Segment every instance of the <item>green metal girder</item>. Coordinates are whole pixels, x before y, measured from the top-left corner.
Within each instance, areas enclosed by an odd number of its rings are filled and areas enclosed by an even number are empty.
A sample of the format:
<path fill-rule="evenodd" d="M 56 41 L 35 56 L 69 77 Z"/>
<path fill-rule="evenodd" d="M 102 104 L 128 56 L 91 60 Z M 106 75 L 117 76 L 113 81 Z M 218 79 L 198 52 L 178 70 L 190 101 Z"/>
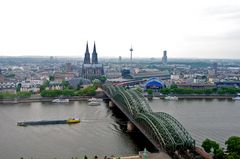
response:
<path fill-rule="evenodd" d="M 161 134 L 158 129 L 156 125 L 153 122 L 147 115 L 147 113 L 140 113 L 140 115 L 139 113 L 135 119 L 138 122 L 143 126 L 144 126 L 144 127 L 148 134 L 149 133 L 153 135 L 151 135 L 159 144 L 159 145 L 165 149 L 166 147 L 166 140 L 164 138 L 164 134 Z"/>
<path fill-rule="evenodd" d="M 133 90 L 127 90 L 123 87 L 119 86 L 105 85 L 103 88 L 106 92 L 132 116 L 135 121 L 139 123 L 143 128 L 144 126 L 144 131 L 150 135 L 157 142 L 158 146 L 167 150 L 173 150 L 190 148 L 195 146 L 195 142 L 187 131 L 175 118 L 168 114 L 163 112 L 153 112 L 149 105 L 147 101 L 142 94 L 137 92 Z"/>
<path fill-rule="evenodd" d="M 181 135 L 183 134 L 181 130 L 176 127 L 176 125 L 173 121 L 169 120 L 167 119 L 169 118 L 164 118 L 166 117 L 162 115 L 162 112 L 156 112 L 158 113 L 154 113 L 154 116 L 164 123 L 167 128 L 171 134 L 171 135 L 173 138 L 177 147 L 177 145 L 183 146 L 185 144 L 186 140 L 184 136 Z"/>
<path fill-rule="evenodd" d="M 129 91 L 134 99 L 136 100 L 136 103 L 140 112 L 152 112 L 152 111 L 149 105 L 146 100 L 143 96 L 139 96 L 141 95 L 139 94 L 134 90 L 129 90 Z"/>
<path fill-rule="evenodd" d="M 186 145 L 187 143 L 189 147 L 194 147 L 195 145 L 195 141 L 188 132 L 181 124 L 181 123 L 172 116 L 164 112 L 161 112 L 161 116 L 165 116 L 163 117 L 168 118 L 168 121 L 174 123 L 176 128 L 181 132 L 183 132 L 179 135 L 185 138 L 186 140 Z"/>

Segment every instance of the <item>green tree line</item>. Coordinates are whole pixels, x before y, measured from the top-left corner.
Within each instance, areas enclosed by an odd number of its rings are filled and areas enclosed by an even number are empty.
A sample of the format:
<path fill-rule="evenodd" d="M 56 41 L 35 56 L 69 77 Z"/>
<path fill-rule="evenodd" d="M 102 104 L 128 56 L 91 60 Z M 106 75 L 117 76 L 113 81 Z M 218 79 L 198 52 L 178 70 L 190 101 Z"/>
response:
<path fill-rule="evenodd" d="M 225 140 L 225 144 L 227 147 L 226 153 L 224 153 L 224 149 L 220 147 L 218 143 L 215 141 L 209 139 L 205 139 L 202 144 L 202 148 L 203 147 L 205 151 L 209 153 L 209 152 L 213 151 L 214 156 L 214 159 L 240 159 L 240 137 L 238 136 L 231 136 L 226 142 Z"/>
<path fill-rule="evenodd" d="M 186 88 L 178 88 L 178 87 L 173 85 L 169 88 L 164 88 L 160 90 L 160 93 L 165 94 L 200 94 L 198 95 L 203 94 L 218 94 L 222 95 L 227 94 L 235 94 L 240 92 L 240 88 L 230 87 L 213 88 L 200 89 Z"/>
<path fill-rule="evenodd" d="M 11 98 L 22 97 L 29 97 L 33 94 L 30 92 L 17 92 L 16 94 L 7 92 L 3 92 L 5 93 L 0 93 L 0 99 L 5 99 L 10 98 L 13 99 Z"/>
<path fill-rule="evenodd" d="M 88 86 L 88 87 L 77 90 L 70 89 L 58 90 L 45 90 L 41 91 L 41 96 L 44 97 L 50 97 L 67 96 L 91 96 L 96 94 L 96 87 L 94 86 Z"/>

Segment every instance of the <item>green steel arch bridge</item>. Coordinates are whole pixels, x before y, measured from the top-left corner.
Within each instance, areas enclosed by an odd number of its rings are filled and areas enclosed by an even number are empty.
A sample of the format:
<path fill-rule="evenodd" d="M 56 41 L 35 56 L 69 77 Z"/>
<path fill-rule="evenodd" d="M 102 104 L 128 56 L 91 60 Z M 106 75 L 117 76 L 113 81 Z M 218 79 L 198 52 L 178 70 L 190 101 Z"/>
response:
<path fill-rule="evenodd" d="M 147 138 L 159 151 L 164 151 L 171 152 L 180 151 L 191 150 L 195 148 L 195 141 L 190 135 L 187 131 L 175 118 L 168 114 L 163 112 L 153 112 L 144 96 L 136 91 L 132 90 L 127 90 L 121 86 L 103 85 L 103 90 L 110 99 L 129 119 Z"/>

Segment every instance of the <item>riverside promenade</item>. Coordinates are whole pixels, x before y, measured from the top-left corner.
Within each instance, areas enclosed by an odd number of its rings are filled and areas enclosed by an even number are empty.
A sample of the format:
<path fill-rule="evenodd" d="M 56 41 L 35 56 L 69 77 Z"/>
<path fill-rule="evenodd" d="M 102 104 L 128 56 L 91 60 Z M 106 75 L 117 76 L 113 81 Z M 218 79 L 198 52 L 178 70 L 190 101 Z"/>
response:
<path fill-rule="evenodd" d="M 42 97 L 39 95 L 35 95 L 35 96 L 20 98 L 10 98 L 0 99 L 0 104 L 12 104 L 23 103 L 40 102 L 53 102 L 51 101 L 58 98 L 56 97 Z M 70 100 L 71 101 L 86 101 L 90 98 L 92 97 L 90 96 L 73 96 L 69 97 L 64 97 Z"/>
<path fill-rule="evenodd" d="M 95 156 L 95 157 L 93 156 L 89 157 L 91 156 L 87 156 L 86 155 L 87 159 L 172 159 L 169 155 L 164 152 L 153 153 L 147 152 L 146 156 L 142 150 L 140 153 L 139 151 L 139 154 L 128 155 L 124 156 L 125 155 L 121 156 L 109 156 L 101 157 Z M 85 159 L 85 157 L 72 157 L 72 159 Z M 29 159 L 27 158 L 21 157 L 20 159 Z M 59 159 L 57 158 L 52 158 L 55 159 Z M 35 159 L 33 158 L 32 158 L 30 159 Z"/>
<path fill-rule="evenodd" d="M 59 98 L 57 97 L 43 97 L 40 95 L 33 95 L 30 97 L 22 97 L 8 98 L 0 99 L 0 104 L 12 104 L 23 103 L 40 102 L 52 102 L 52 100 Z M 106 98 L 106 97 L 103 91 L 99 90 L 98 90 L 96 95 L 94 96 L 67 96 L 62 98 L 66 98 L 70 100 L 68 101 L 86 101 L 91 98 L 93 97 L 96 98 L 102 98 L 102 99 Z"/>
<path fill-rule="evenodd" d="M 180 99 L 231 99 L 235 96 L 233 95 L 220 95 L 216 94 L 208 95 L 198 95 L 192 94 L 194 95 L 174 95 L 176 96 Z"/>
<path fill-rule="evenodd" d="M 143 151 L 140 151 L 138 155 L 132 155 L 117 157 L 108 157 L 108 159 L 171 159 L 173 158 L 166 153 L 162 151 L 160 152 L 155 153 L 147 152 L 147 156 L 146 154 L 145 156 Z M 198 156 L 198 158 L 207 159 L 213 159 L 211 155 L 206 152 L 201 148 L 200 147 L 196 147 L 195 150 L 196 153 L 195 156 L 182 156 L 174 154 L 175 158 L 181 159 L 190 158 L 196 158 L 194 157 Z"/>
<path fill-rule="evenodd" d="M 137 155 L 133 155 L 114 157 L 108 157 L 108 159 L 146 159 L 144 158 L 151 159 L 171 159 L 171 158 L 167 153 L 163 152 L 153 153 L 147 152 L 146 158 L 143 151 L 142 151 Z"/>
<path fill-rule="evenodd" d="M 227 95 L 211 94 L 212 95 L 204 94 L 199 94 L 201 95 L 197 94 L 174 94 L 169 96 L 175 96 L 179 98 L 177 99 L 232 99 L 232 98 L 236 96 L 234 95 L 229 95 L 231 94 Z M 160 97 L 158 98 L 163 99 L 168 95 L 163 95 L 155 94 L 152 96 L 150 96 L 151 97 Z M 145 95 L 145 97 L 149 97 L 149 96 L 149 95 Z"/>

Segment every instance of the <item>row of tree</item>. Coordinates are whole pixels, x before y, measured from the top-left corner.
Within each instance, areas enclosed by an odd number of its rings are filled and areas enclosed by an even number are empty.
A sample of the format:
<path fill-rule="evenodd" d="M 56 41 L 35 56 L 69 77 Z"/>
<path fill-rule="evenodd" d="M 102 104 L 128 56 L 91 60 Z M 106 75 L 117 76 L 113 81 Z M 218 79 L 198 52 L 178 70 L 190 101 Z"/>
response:
<path fill-rule="evenodd" d="M 208 95 L 213 94 L 218 94 L 222 95 L 227 94 L 235 94 L 239 92 L 240 92 L 240 88 L 230 87 L 213 88 L 200 89 L 186 88 L 179 88 L 175 85 L 173 85 L 169 88 L 164 88 L 160 90 L 160 93 L 165 94 L 210 94 Z"/>
<path fill-rule="evenodd" d="M 30 92 L 17 92 L 16 94 L 14 93 L 4 92 L 6 93 L 0 93 L 0 99 L 9 99 L 10 97 L 10 99 L 18 97 L 22 98 L 27 97 L 29 97 L 33 94 Z"/>
<path fill-rule="evenodd" d="M 204 140 L 202 144 L 202 146 L 206 152 L 210 153 L 210 152 L 214 154 L 214 158 L 217 159 L 240 159 L 240 137 L 238 136 L 231 136 L 225 143 L 225 144 L 227 147 L 226 153 L 224 153 L 224 149 L 220 147 L 218 143 L 215 141 L 208 139 Z"/>
<path fill-rule="evenodd" d="M 79 90 L 68 89 L 60 90 L 45 90 L 41 91 L 40 95 L 43 97 L 50 97 L 67 96 L 92 96 L 96 94 L 96 87 L 94 86 L 87 86 L 89 87 L 79 89 Z"/>

